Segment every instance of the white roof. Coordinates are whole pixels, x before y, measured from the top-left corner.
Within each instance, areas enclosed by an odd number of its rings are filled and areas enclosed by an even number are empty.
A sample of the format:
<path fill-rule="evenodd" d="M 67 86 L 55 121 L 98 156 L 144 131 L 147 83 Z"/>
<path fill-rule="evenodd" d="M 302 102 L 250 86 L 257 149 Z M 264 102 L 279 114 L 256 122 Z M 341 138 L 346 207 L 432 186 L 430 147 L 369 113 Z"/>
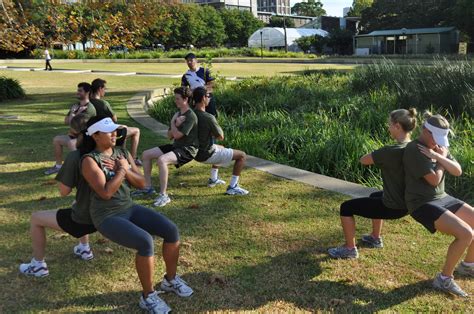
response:
<path fill-rule="evenodd" d="M 263 42 L 263 48 L 281 47 L 285 47 L 285 32 L 284 28 L 272 27 L 265 27 L 260 29 L 255 32 L 249 37 L 248 44 L 249 47 L 260 47 Z M 295 40 L 301 37 L 303 37 L 315 35 L 319 35 L 325 37 L 329 35 L 329 33 L 321 29 L 305 28 L 286 28 L 287 36 L 287 42 L 288 46 L 292 46 L 296 45 Z"/>

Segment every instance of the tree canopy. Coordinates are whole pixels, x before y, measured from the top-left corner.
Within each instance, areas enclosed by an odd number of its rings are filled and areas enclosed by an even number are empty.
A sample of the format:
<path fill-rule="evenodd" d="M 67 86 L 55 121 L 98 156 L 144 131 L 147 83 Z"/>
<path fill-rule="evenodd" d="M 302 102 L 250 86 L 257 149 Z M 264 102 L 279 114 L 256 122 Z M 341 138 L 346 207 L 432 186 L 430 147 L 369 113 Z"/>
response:
<path fill-rule="evenodd" d="M 323 5 L 320 0 L 308 0 L 307 2 L 303 2 L 297 3 L 291 8 L 291 13 L 294 14 L 305 16 L 318 17 L 326 14 L 326 12 L 323 8 Z"/>

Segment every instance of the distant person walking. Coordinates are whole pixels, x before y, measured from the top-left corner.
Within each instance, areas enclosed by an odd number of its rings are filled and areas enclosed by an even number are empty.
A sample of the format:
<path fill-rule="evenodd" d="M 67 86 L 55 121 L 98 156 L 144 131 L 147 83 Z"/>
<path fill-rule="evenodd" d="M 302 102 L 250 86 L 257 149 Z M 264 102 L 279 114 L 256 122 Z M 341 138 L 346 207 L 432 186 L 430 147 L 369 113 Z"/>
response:
<path fill-rule="evenodd" d="M 44 54 L 46 64 L 45 65 L 45 70 L 48 71 L 46 70 L 52 71 L 52 67 L 50 63 L 51 59 L 52 59 L 50 54 L 48 50 L 49 49 L 45 49 Z"/>

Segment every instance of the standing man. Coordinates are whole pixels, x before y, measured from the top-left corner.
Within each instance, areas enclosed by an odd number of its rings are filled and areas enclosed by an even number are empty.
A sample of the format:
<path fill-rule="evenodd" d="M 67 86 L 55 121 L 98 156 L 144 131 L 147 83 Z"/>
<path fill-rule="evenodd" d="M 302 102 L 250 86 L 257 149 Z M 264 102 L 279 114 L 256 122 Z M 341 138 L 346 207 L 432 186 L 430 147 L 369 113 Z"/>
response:
<path fill-rule="evenodd" d="M 210 95 L 210 100 L 209 104 L 206 108 L 206 111 L 216 117 L 217 117 L 217 111 L 215 101 L 212 96 L 213 88 L 213 81 L 215 80 L 211 75 L 209 69 L 205 69 L 200 67 L 195 55 L 192 53 L 188 53 L 185 57 L 186 62 L 189 69 L 182 77 L 181 86 L 188 86 L 193 91 L 198 87 L 204 87 Z"/>
<path fill-rule="evenodd" d="M 198 127 L 199 149 L 197 154 L 195 160 L 203 163 L 212 165 L 211 172 L 211 176 L 208 181 L 208 187 L 225 184 L 225 181 L 219 179 L 218 174 L 219 166 L 227 166 L 235 159 L 232 176 L 225 194 L 232 195 L 246 195 L 250 192 L 238 186 L 238 183 L 241 172 L 245 165 L 246 153 L 239 150 L 235 150 L 211 143 L 211 139 L 224 140 L 224 134 L 222 129 L 217 122 L 215 117 L 205 111 L 210 101 L 210 96 L 204 87 L 197 87 L 193 93 L 193 98 L 195 102 L 195 113 L 198 119 Z"/>
<path fill-rule="evenodd" d="M 112 108 L 110 104 L 105 100 L 103 98 L 106 92 L 106 81 L 102 79 L 98 78 L 93 80 L 91 84 L 91 94 L 90 101 L 94 106 L 97 112 L 97 116 L 101 115 L 111 117 L 114 122 L 117 122 L 117 117 Z M 131 142 L 130 152 L 137 166 L 142 166 L 142 163 L 138 157 L 137 153 L 140 137 L 140 129 L 135 127 L 129 127 L 125 125 L 121 125 L 121 127 L 126 128 L 126 139 L 130 138 Z"/>
<path fill-rule="evenodd" d="M 63 120 L 65 124 L 71 126 L 71 122 L 75 116 L 83 115 L 86 121 L 90 118 L 96 115 L 96 110 L 92 103 L 89 100 L 89 94 L 91 90 L 91 84 L 84 82 L 78 84 L 77 89 L 77 96 L 79 103 L 73 105 Z M 53 141 L 55 161 L 55 165 L 44 172 L 45 175 L 50 175 L 56 173 L 61 169 L 62 163 L 63 147 L 67 147 L 71 151 L 76 150 L 76 142 L 77 134 L 74 134 L 70 131 L 68 135 L 58 135 L 54 137 Z"/>
<path fill-rule="evenodd" d="M 52 68 L 50 63 L 51 59 L 52 59 L 48 50 L 49 49 L 45 49 L 44 54 L 46 64 L 45 66 L 45 70 L 53 71 L 52 70 Z"/>

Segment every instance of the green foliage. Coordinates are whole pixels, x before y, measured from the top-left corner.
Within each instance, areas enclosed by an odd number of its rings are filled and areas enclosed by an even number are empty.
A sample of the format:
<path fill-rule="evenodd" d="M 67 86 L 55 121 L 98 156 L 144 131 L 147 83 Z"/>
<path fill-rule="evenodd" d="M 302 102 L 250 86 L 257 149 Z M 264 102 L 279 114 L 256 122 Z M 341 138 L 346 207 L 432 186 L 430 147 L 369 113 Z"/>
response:
<path fill-rule="evenodd" d="M 331 33 L 327 40 L 327 46 L 333 49 L 333 53 L 341 55 L 351 55 L 353 52 L 353 35 L 354 35 L 351 31 L 347 30 L 335 29 Z"/>
<path fill-rule="evenodd" d="M 281 27 L 294 28 L 295 26 L 294 20 L 292 18 L 288 17 L 271 16 L 268 26 L 271 27 Z"/>
<path fill-rule="evenodd" d="M 25 96 L 25 92 L 21 86 L 19 81 L 14 79 L 5 77 L 3 76 L 4 77 L 0 77 L 0 101 L 11 99 L 21 98 Z"/>
<path fill-rule="evenodd" d="M 323 8 L 323 4 L 318 0 L 307 0 L 307 2 L 300 2 L 295 4 L 291 9 L 291 13 L 294 14 L 298 15 L 316 17 L 324 15 L 326 15 L 326 11 Z"/>
<path fill-rule="evenodd" d="M 241 47 L 247 46 L 248 42 L 248 38 L 258 29 L 264 26 L 264 23 L 260 20 L 255 18 L 250 11 L 232 10 L 220 10 L 219 13 L 222 19 L 225 26 L 225 32 L 227 35 L 226 46 Z"/>
<path fill-rule="evenodd" d="M 420 70 L 415 66 L 396 66 L 389 63 L 384 66 L 374 66 L 358 69 L 354 74 L 329 71 L 294 77 L 249 78 L 236 83 L 220 82 L 214 92 L 214 96 L 221 111 L 219 119 L 226 135 L 223 145 L 241 149 L 252 155 L 335 177 L 376 187 L 381 187 L 380 171 L 373 167 L 362 167 L 358 161 L 361 156 L 391 142 L 386 127 L 387 118 L 390 111 L 405 106 L 406 99 L 417 99 L 420 86 L 424 86 L 423 97 L 431 93 L 440 97 L 450 89 L 451 98 L 444 98 L 451 103 L 433 103 L 431 110 L 449 117 L 457 138 L 452 140 L 451 150 L 464 168 L 464 176 L 457 177 L 448 176 L 447 183 L 448 192 L 468 201 L 472 201 L 474 196 L 471 188 L 474 183 L 472 159 L 474 154 L 472 132 L 473 114 L 464 113 L 458 116 L 454 114 L 456 98 L 451 95 L 460 92 L 462 82 L 453 80 L 462 72 L 464 76 L 464 84 L 471 84 L 472 75 L 466 65 L 457 65 L 441 62 L 432 68 L 426 67 L 426 73 L 440 73 L 436 78 L 425 75 L 408 75 Z M 151 114 L 160 121 L 169 121 L 176 110 L 171 96 L 152 107 Z M 403 93 L 393 88 L 403 76 L 407 78 Z M 427 106 L 423 103 L 409 103 L 420 111 Z M 447 81 L 441 84 L 433 84 L 436 79 Z M 472 84 L 470 92 L 464 95 L 472 98 Z M 389 86 L 377 82 L 392 82 Z"/>
<path fill-rule="evenodd" d="M 367 8 L 371 6 L 373 4 L 374 0 L 354 0 L 350 10 L 348 13 L 348 16 L 359 17 L 362 15 L 362 11 Z"/>

